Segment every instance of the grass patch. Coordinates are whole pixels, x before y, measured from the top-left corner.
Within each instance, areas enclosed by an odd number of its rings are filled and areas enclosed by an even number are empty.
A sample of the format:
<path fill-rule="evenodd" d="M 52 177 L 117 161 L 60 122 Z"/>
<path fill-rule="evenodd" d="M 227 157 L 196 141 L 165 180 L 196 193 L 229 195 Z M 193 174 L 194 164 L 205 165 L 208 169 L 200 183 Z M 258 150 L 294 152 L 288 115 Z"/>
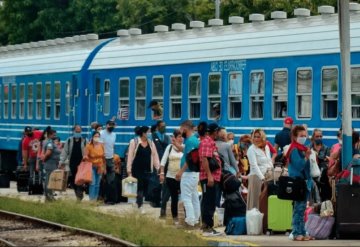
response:
<path fill-rule="evenodd" d="M 207 242 L 193 234 L 165 225 L 151 218 L 141 216 L 135 213 L 124 216 L 115 216 L 94 211 L 89 204 L 78 203 L 74 201 L 64 201 L 60 200 L 52 203 L 45 203 L 25 201 L 17 199 L 4 197 L 0 197 L 0 209 L 18 213 L 35 217 L 75 227 L 96 231 L 114 236 L 142 246 L 202 246 L 207 245 Z"/>

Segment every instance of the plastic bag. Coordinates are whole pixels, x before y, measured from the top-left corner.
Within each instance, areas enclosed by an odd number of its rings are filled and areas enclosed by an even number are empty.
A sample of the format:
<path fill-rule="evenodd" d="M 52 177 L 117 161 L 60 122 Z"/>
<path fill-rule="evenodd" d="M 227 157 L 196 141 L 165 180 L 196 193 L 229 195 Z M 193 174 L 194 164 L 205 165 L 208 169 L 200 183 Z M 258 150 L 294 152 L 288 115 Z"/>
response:
<path fill-rule="evenodd" d="M 310 162 L 310 173 L 311 177 L 315 178 L 316 177 L 320 177 L 321 173 L 317 162 L 316 155 L 315 151 L 312 148 L 311 150 L 311 154 L 309 158 Z"/>
<path fill-rule="evenodd" d="M 87 183 L 91 183 L 92 181 L 92 162 L 82 161 L 78 167 L 78 170 L 76 174 L 75 180 L 75 184 L 79 186 Z"/>
<path fill-rule="evenodd" d="M 122 196 L 125 197 L 131 198 L 132 197 L 137 197 L 137 179 L 133 177 L 130 176 L 122 180 Z"/>
<path fill-rule="evenodd" d="M 253 208 L 253 209 L 247 211 L 246 214 L 246 223 L 247 235 L 260 235 L 262 234 L 263 226 L 262 221 L 263 223 L 263 213 L 260 212 L 257 208 Z"/>

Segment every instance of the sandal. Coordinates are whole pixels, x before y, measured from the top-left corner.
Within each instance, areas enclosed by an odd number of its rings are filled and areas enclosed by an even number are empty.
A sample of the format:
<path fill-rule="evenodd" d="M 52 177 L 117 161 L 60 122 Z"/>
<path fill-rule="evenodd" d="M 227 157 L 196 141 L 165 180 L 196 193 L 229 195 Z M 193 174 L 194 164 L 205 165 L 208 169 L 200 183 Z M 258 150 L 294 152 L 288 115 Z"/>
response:
<path fill-rule="evenodd" d="M 304 236 L 304 241 L 315 240 L 315 238 L 310 236 L 306 236 L 305 238 Z"/>
<path fill-rule="evenodd" d="M 301 235 L 296 236 L 298 237 L 294 237 L 293 241 L 304 241 L 304 237 Z"/>

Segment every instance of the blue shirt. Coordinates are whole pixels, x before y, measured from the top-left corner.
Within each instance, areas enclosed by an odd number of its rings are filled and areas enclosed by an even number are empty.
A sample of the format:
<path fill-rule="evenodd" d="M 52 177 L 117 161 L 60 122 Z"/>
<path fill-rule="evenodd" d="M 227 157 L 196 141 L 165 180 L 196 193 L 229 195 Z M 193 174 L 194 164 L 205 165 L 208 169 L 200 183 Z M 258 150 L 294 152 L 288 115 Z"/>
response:
<path fill-rule="evenodd" d="M 299 177 L 305 180 L 307 180 L 307 185 L 309 192 L 311 189 L 312 185 L 312 181 L 310 173 L 310 162 L 309 160 L 305 160 L 305 156 L 302 152 L 297 149 L 295 149 L 291 152 L 290 157 L 290 162 L 288 166 L 288 172 L 290 177 Z"/>
<path fill-rule="evenodd" d="M 282 154 L 283 151 L 283 147 L 291 143 L 291 130 L 288 128 L 284 127 L 280 132 L 275 135 L 275 141 L 274 139 L 275 144 L 277 144 L 280 148 Z"/>
<path fill-rule="evenodd" d="M 184 165 L 186 160 L 186 155 L 192 150 L 199 147 L 200 142 L 199 141 L 194 134 L 193 135 L 185 139 L 184 144 L 184 150 L 183 152 L 184 154 L 181 159 L 180 165 L 181 169 Z M 192 172 L 191 170 L 187 168 L 185 171 L 186 172 Z"/>

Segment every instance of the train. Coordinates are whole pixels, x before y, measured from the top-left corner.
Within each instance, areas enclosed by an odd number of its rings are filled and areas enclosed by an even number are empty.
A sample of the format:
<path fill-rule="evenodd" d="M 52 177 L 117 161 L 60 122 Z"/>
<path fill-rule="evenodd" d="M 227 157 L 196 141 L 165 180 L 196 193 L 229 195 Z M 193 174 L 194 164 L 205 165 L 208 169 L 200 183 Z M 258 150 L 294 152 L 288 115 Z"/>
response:
<path fill-rule="evenodd" d="M 294 9 L 295 18 L 287 18 L 287 12 L 277 11 L 271 12 L 271 20 L 266 20 L 263 14 L 251 14 L 247 23 L 239 16 L 230 17 L 226 26 L 222 19 L 212 19 L 206 24 L 200 21 L 191 21 L 188 28 L 184 23 L 175 23 L 170 27 L 162 25 L 155 26 L 155 33 L 143 34 L 139 28 L 120 29 L 116 38 L 99 39 L 97 33 L 0 47 L 0 170 L 12 170 L 21 135 L 25 125 L 43 129 L 49 125 L 55 128 L 63 141 L 72 134 L 72 125 L 78 124 L 82 125 L 84 137 L 90 134 L 90 123 L 96 121 L 102 123 L 115 116 L 116 120 L 116 152 L 121 156 L 133 136 L 135 126 L 155 124 L 157 119 L 147 105 L 154 99 L 163 107 L 162 119 L 166 122 L 168 134 L 185 120 L 190 119 L 196 124 L 200 121 L 216 121 L 238 137 L 256 128 L 263 128 L 271 141 L 282 128 L 285 116 L 291 116 L 296 123 L 306 124 L 310 131 L 317 127 L 323 130 L 326 144 L 330 145 L 336 142 L 336 133 L 341 125 L 342 93 L 341 80 L 338 15 L 332 6 L 319 6 L 319 15 L 311 16 L 309 9 Z M 360 114 L 360 4 L 350 3 L 351 28 L 351 90 L 353 127 L 358 129 Z M 220 109 L 220 119 L 216 118 L 213 108 L 217 104 Z"/>

